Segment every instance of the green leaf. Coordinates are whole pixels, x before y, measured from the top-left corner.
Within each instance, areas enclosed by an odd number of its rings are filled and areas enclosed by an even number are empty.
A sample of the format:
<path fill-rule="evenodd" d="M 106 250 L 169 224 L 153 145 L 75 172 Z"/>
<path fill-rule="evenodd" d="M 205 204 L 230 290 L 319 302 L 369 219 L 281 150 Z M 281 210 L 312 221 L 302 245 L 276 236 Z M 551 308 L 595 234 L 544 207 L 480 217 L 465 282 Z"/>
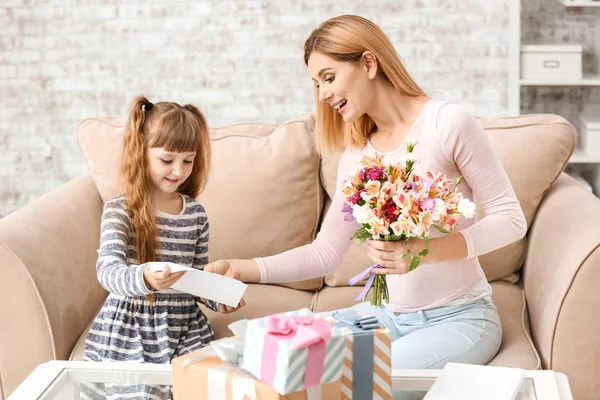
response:
<path fill-rule="evenodd" d="M 420 263 L 420 258 L 418 257 L 414 257 L 411 261 L 409 268 L 409 271 L 413 271 Z"/>
<path fill-rule="evenodd" d="M 462 175 L 458 177 L 456 181 L 456 185 L 458 185 L 463 181 L 463 177 Z"/>
<path fill-rule="evenodd" d="M 434 224 L 434 228 L 438 230 L 439 232 L 447 234 L 450 232 L 440 227 L 439 226 Z"/>
<path fill-rule="evenodd" d="M 387 173 L 389 175 L 391 175 L 393 171 L 393 166 L 389 165 L 391 166 L 388 166 Z"/>
<path fill-rule="evenodd" d="M 386 241 L 390 241 L 390 234 L 385 234 L 384 239 Z"/>
<path fill-rule="evenodd" d="M 425 245 L 425 246 L 428 250 L 429 238 L 426 236 L 425 235 L 423 232 L 423 237 Z"/>
<path fill-rule="evenodd" d="M 418 252 L 419 256 L 424 257 L 428 255 L 429 251 L 429 249 L 426 249 L 422 250 L 419 254 Z"/>

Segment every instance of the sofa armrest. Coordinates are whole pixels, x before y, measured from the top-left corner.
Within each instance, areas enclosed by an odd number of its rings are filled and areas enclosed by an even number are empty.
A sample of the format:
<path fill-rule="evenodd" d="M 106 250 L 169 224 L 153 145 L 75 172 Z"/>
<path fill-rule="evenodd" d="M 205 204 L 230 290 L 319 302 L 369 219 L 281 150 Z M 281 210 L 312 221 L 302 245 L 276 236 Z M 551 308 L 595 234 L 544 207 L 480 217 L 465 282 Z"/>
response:
<path fill-rule="evenodd" d="M 7 397 L 37 365 L 52 359 L 67 359 L 78 338 L 106 296 L 106 292 L 97 281 L 95 268 L 99 239 L 102 202 L 90 175 L 76 179 L 38 199 L 25 207 L 0 220 L 0 357 L 0 393 Z"/>
<path fill-rule="evenodd" d="M 572 385 L 574 398 L 590 398 L 589 393 L 600 393 L 600 373 L 597 368 L 600 355 L 600 319 L 598 315 L 600 308 L 600 291 L 598 287 L 600 280 L 600 200 L 570 177 L 563 173 L 545 196 L 529 231 L 529 243 L 524 268 L 524 285 L 528 306 L 532 336 L 545 368 L 566 373 Z"/>

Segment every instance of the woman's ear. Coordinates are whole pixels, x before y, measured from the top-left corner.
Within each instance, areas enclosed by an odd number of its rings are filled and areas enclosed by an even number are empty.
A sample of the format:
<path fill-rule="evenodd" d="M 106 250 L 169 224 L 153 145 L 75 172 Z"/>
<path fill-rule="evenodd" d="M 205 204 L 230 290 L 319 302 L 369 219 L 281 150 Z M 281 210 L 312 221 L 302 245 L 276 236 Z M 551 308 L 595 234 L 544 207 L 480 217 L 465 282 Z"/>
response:
<path fill-rule="evenodd" d="M 362 55 L 362 61 L 366 72 L 369 79 L 371 79 L 371 80 L 375 78 L 377 74 L 377 70 L 378 66 L 377 61 L 373 53 L 369 51 L 365 51 Z"/>

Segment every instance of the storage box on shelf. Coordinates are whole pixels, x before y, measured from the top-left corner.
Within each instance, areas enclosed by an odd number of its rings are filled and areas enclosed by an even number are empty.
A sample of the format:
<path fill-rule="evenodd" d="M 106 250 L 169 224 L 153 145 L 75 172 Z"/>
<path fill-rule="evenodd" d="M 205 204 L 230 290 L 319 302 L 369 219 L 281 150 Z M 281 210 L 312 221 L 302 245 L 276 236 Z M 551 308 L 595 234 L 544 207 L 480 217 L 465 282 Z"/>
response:
<path fill-rule="evenodd" d="M 561 3 L 566 6 L 571 7 L 600 7 L 600 1 L 596 0 L 557 0 Z"/>
<path fill-rule="evenodd" d="M 600 161 L 600 115 L 593 113 L 585 113 L 580 116 L 579 139 L 580 148 L 586 155 L 597 157 Z"/>
<path fill-rule="evenodd" d="M 521 49 L 521 79 L 525 81 L 531 80 L 544 81 L 571 81 L 576 82 L 581 80 L 583 76 L 582 71 L 582 59 L 583 47 L 580 45 L 523 45 Z"/>

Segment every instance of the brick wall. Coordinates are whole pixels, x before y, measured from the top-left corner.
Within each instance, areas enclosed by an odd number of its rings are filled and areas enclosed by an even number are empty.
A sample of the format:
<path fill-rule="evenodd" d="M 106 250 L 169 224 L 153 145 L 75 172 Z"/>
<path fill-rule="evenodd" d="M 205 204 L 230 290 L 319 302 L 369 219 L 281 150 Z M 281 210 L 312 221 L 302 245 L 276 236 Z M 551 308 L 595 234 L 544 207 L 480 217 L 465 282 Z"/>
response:
<path fill-rule="evenodd" d="M 510 63 L 510 8 L 515 0 L 367 0 L 360 2 L 341 0 L 143 0 L 1 0 L 0 5 L 0 188 L 0 216 L 5 215 L 73 178 L 88 171 L 73 138 L 77 124 L 85 117 L 101 115 L 125 116 L 131 97 L 141 92 L 151 99 L 195 103 L 202 108 L 213 126 L 245 121 L 281 122 L 293 116 L 313 109 L 311 82 L 302 61 L 302 45 L 311 30 L 326 18 L 345 13 L 364 15 L 378 23 L 391 38 L 414 76 L 428 94 L 462 104 L 476 115 L 488 117 L 506 115 L 508 107 L 507 91 Z M 554 0 L 535 0 L 538 4 Z"/>

